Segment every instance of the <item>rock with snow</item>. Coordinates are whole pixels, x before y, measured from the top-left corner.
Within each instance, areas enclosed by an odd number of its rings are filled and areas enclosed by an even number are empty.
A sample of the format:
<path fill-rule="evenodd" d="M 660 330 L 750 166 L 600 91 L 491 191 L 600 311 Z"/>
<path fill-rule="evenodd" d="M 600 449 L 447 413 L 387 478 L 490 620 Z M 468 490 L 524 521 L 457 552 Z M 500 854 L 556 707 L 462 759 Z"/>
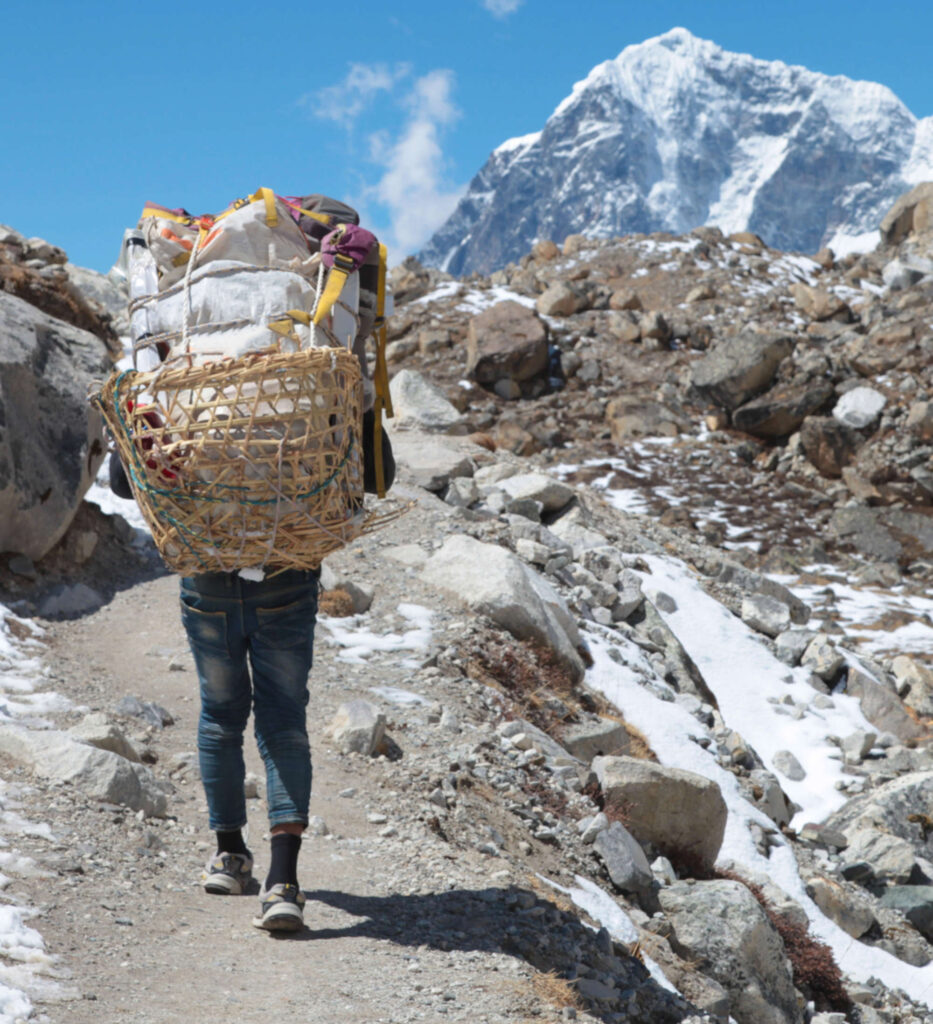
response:
<path fill-rule="evenodd" d="M 669 943 L 680 956 L 704 964 L 704 971 L 726 988 L 730 997 L 729 1014 L 740 1024 L 801 1024 L 803 1017 L 797 1001 L 791 970 L 781 938 L 748 888 L 739 882 L 727 880 L 689 882 L 682 881 L 661 889 L 658 894 L 660 904 L 672 927 Z"/>
<path fill-rule="evenodd" d="M 0 290 L 0 551 L 17 553 L 35 560 L 42 558 L 64 534 L 94 479 L 106 451 L 101 416 L 87 401 L 87 392 L 94 379 L 102 380 L 110 373 L 111 361 L 99 337 L 47 314 L 25 301 Z"/>
<path fill-rule="evenodd" d="M 594 759 L 592 765 L 607 804 L 626 808 L 627 827 L 641 842 L 652 842 L 663 852 L 687 852 L 709 866 L 714 863 L 723 839 L 727 814 L 726 805 L 718 786 L 714 782 L 692 772 L 631 757 L 602 756 Z"/>
<path fill-rule="evenodd" d="M 392 431 L 411 429 L 441 433 L 465 432 L 462 415 L 447 399 L 439 389 L 420 374 L 412 370 L 402 369 L 390 380 L 390 392 L 395 416 L 390 422 Z"/>
<path fill-rule="evenodd" d="M 871 387 L 859 386 L 843 394 L 834 406 L 832 414 L 837 421 L 849 428 L 860 429 L 871 426 L 881 414 L 887 401 L 882 393 Z"/>
<path fill-rule="evenodd" d="M 784 603 L 774 598 L 764 594 L 750 594 L 743 598 L 741 609 L 741 616 L 743 621 L 754 629 L 771 637 L 775 637 L 779 634 L 789 629 L 792 620 L 790 608 Z"/>
<path fill-rule="evenodd" d="M 900 259 L 895 259 L 888 262 L 883 268 L 882 277 L 885 285 L 892 291 L 901 291 L 909 288 L 921 280 L 924 275 L 924 271 L 911 265 Z"/>
<path fill-rule="evenodd" d="M 803 653 L 801 663 L 804 667 L 808 668 L 822 679 L 831 683 L 839 674 L 845 663 L 845 658 L 832 643 L 827 635 L 823 633 L 816 633 Z"/>
<path fill-rule="evenodd" d="M 640 893 L 650 888 L 653 878 L 650 866 L 643 850 L 631 833 L 619 821 L 614 821 L 605 829 L 598 832 L 593 842 L 593 848 L 604 863 L 614 885 L 624 893 Z"/>
<path fill-rule="evenodd" d="M 385 734 L 386 720 L 385 715 L 372 703 L 361 698 L 341 704 L 328 727 L 328 732 L 340 750 L 370 756 L 378 750 Z"/>
<path fill-rule="evenodd" d="M 485 615 L 520 639 L 534 641 L 550 649 L 576 682 L 583 676 L 583 664 L 576 649 L 579 637 L 574 619 L 563 599 L 551 585 L 510 552 L 497 545 L 484 543 L 464 535 L 449 536 L 422 570 L 422 576 L 429 583 L 463 601 L 476 612 Z"/>

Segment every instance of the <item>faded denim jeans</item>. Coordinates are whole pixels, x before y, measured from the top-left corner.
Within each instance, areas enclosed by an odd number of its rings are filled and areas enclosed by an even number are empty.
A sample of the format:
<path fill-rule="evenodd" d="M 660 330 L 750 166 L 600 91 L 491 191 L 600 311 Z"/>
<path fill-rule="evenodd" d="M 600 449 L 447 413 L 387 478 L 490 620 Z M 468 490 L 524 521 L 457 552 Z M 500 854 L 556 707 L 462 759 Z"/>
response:
<path fill-rule="evenodd" d="M 248 581 L 233 573 L 208 573 L 181 579 L 181 609 L 200 683 L 201 709 L 198 731 L 199 760 L 212 831 L 233 831 L 247 823 L 244 783 L 243 736 L 252 707 L 257 746 L 265 764 L 267 803 L 270 826 L 288 823 L 307 824 L 312 776 L 310 751 L 305 720 L 317 606 L 318 573 L 292 570 L 259 582 Z"/>

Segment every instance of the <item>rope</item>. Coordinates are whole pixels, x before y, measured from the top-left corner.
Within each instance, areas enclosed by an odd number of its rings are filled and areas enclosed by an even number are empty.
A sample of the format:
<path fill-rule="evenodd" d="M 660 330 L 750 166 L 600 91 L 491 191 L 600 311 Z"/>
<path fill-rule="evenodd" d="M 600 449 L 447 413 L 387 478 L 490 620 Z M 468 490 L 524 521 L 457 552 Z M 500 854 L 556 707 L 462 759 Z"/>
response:
<path fill-rule="evenodd" d="M 318 308 L 323 290 L 324 270 L 323 260 L 319 263 L 318 276 L 315 288 L 315 299 L 313 307 L 310 311 L 309 338 L 309 347 L 313 348 L 317 346 L 316 337 L 316 332 L 317 326 L 314 319 L 315 314 Z"/>

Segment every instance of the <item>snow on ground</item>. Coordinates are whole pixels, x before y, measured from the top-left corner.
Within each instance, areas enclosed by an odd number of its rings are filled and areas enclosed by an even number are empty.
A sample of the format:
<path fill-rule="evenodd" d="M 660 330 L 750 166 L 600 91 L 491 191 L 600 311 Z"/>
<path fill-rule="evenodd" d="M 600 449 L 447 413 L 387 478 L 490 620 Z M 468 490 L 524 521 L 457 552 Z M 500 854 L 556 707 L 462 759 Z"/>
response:
<path fill-rule="evenodd" d="M 683 563 L 654 555 L 646 558 L 651 571 L 643 575 L 643 588 L 653 601 L 663 592 L 672 601 L 661 600 L 664 619 L 702 673 L 717 699 L 727 726 L 736 730 L 753 746 L 770 768 L 776 750 L 789 749 L 806 769 L 806 778 L 796 783 L 776 771 L 787 794 L 804 808 L 794 820 L 796 824 L 821 820 L 845 800 L 833 785 L 842 775 L 840 762 L 830 755 L 839 751 L 825 740 L 830 733 L 842 736 L 868 727 L 854 699 L 834 694 L 832 708 L 820 709 L 811 705 L 816 693 L 804 682 L 804 674 L 779 663 L 748 627 L 702 591 L 695 577 Z M 706 730 L 658 677 L 641 649 L 617 633 L 592 627 L 587 637 L 595 663 L 587 674 L 588 686 L 603 694 L 647 739 L 662 763 L 704 775 L 719 785 L 729 812 L 719 864 L 734 864 L 741 875 L 766 875 L 806 909 L 813 934 L 831 947 L 843 971 L 862 983 L 874 976 L 933 1006 L 933 964 L 915 968 L 884 952 L 859 943 L 824 916 L 806 893 L 791 847 L 778 836 L 768 858 L 756 848 L 749 825 L 756 824 L 774 832 L 773 822 L 746 800 L 735 777 L 696 741 Z M 782 714 L 769 699 L 790 696 L 805 713 L 799 720 Z M 585 908 L 598 916 L 611 910 L 594 902 Z M 573 900 L 593 898 L 577 883 L 584 896 L 570 894 Z"/>
<path fill-rule="evenodd" d="M 535 308 L 535 299 L 502 286 L 496 286 L 488 289 L 471 289 L 465 292 L 456 308 L 457 311 L 475 315 L 502 301 L 511 300 L 529 308 Z"/>
<path fill-rule="evenodd" d="M 432 638 L 432 611 L 420 605 L 404 603 L 397 606 L 398 615 L 409 625 L 400 633 L 392 630 L 382 633 L 375 631 L 370 615 L 365 614 L 340 618 L 320 615 L 317 622 L 327 631 L 324 641 L 341 649 L 337 656 L 338 660 L 363 666 L 374 654 L 409 651 L 409 656 L 399 661 L 400 665 L 409 668 L 418 668 L 421 660 L 418 656 L 428 652 Z"/>
<path fill-rule="evenodd" d="M 848 580 L 836 566 L 809 565 L 801 577 L 773 574 L 772 578 L 788 587 L 812 608 L 817 617 L 831 613 L 836 624 L 850 640 L 872 655 L 891 655 L 897 653 L 929 654 L 933 649 L 933 598 L 906 593 L 902 585 L 883 589 Z M 809 582 L 815 577 L 820 582 Z"/>
<path fill-rule="evenodd" d="M 105 515 L 119 515 L 135 529 L 142 532 L 144 538 L 149 538 L 150 530 L 143 517 L 135 500 L 119 498 L 111 490 L 109 484 L 109 455 L 103 462 L 98 472 L 96 479 L 84 496 L 84 500 L 96 504 Z"/>
<path fill-rule="evenodd" d="M 6 889 L 15 877 L 40 877 L 46 874 L 31 858 L 20 855 L 15 849 L 16 838 L 25 835 L 56 841 L 48 824 L 29 822 L 20 816 L 16 788 L 0 779 L 0 1024 L 16 1024 L 30 1016 L 33 1009 L 29 993 L 53 997 L 58 991 L 53 960 L 45 951 L 41 934 L 26 923 L 37 913 L 20 903 Z M 65 708 L 68 702 L 54 694 L 35 692 L 43 680 L 41 628 L 0 605 L 0 723 L 14 721 L 32 728 L 47 726 L 40 714 L 54 708 Z"/>

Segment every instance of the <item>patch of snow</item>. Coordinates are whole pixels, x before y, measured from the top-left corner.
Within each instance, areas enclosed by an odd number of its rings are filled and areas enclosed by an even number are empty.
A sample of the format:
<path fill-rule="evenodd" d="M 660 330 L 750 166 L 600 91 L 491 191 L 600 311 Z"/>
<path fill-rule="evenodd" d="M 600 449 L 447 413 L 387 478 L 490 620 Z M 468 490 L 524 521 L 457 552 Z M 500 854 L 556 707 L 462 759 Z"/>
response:
<path fill-rule="evenodd" d="M 419 605 L 403 603 L 398 606 L 398 612 L 410 627 L 401 632 L 376 633 L 367 623 L 369 616 L 365 614 L 344 618 L 336 618 L 320 615 L 317 622 L 327 630 L 326 641 L 341 649 L 337 656 L 338 660 L 353 664 L 366 664 L 369 658 L 376 654 L 408 651 L 418 655 L 428 651 L 432 636 L 432 611 Z M 403 667 L 419 668 L 419 659 L 409 657 L 398 661 Z"/>

